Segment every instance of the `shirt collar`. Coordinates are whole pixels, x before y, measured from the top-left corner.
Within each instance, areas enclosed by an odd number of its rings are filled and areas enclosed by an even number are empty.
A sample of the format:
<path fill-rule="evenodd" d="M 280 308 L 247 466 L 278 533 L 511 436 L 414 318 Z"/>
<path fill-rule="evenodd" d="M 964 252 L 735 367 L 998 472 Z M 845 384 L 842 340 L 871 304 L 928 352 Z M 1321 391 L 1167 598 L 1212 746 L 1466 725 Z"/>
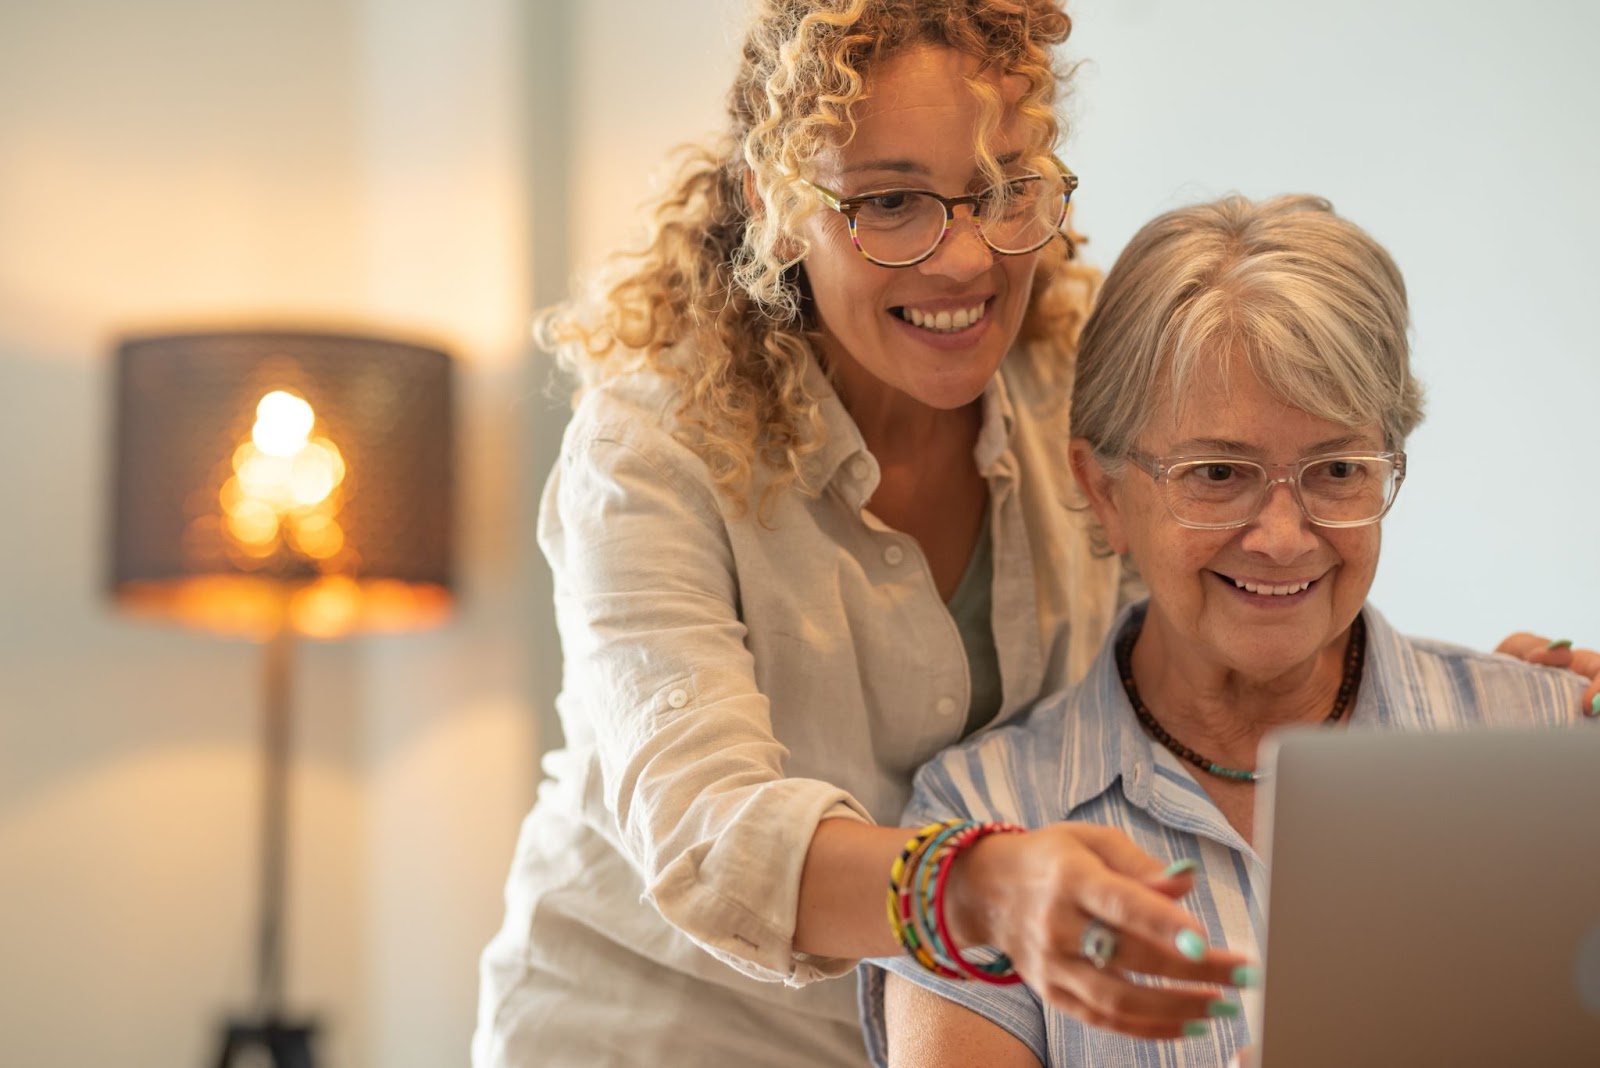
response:
<path fill-rule="evenodd" d="M 1081 685 L 1076 689 L 1062 719 L 1063 730 L 1062 766 L 1069 771 L 1063 777 L 1060 801 L 1062 818 L 1103 794 L 1121 778 L 1128 801 L 1145 808 L 1151 804 L 1157 760 L 1156 743 L 1140 727 L 1122 686 L 1115 658 L 1115 639 L 1127 626 L 1141 624 L 1149 601 L 1145 600 L 1123 607 Z M 1360 610 L 1367 629 L 1367 645 L 1360 686 L 1347 723 L 1420 728 L 1423 702 L 1395 700 L 1406 692 L 1396 682 L 1418 676 L 1412 648 L 1369 602 Z"/>
<path fill-rule="evenodd" d="M 820 363 L 813 357 L 809 357 L 805 378 L 806 391 L 818 399 L 825 438 L 821 448 L 806 459 L 803 466 L 806 484 L 821 489 L 838 477 L 841 468 L 858 456 L 869 466 L 851 464 L 846 473 L 848 480 L 859 489 L 861 502 L 869 499 L 879 480 L 877 462 L 868 450 L 859 429 L 849 414 Z M 979 471 L 987 475 L 1010 450 L 1016 417 L 1003 371 L 990 379 L 981 397 L 982 422 L 973 454 Z"/>
<path fill-rule="evenodd" d="M 1368 602 L 1360 611 L 1367 630 L 1365 658 L 1357 697 L 1346 720 L 1353 724 L 1390 726 L 1405 729 L 1432 729 L 1435 720 L 1428 714 L 1428 702 L 1415 699 L 1404 699 L 1410 689 L 1405 681 L 1420 678 L 1414 647 Z"/>
<path fill-rule="evenodd" d="M 858 428 L 847 412 L 832 384 L 813 355 L 807 358 L 804 386 L 807 393 L 818 400 L 824 436 L 821 448 L 804 459 L 803 467 L 806 484 L 819 490 L 831 482 L 847 459 L 858 454 L 866 455 L 865 443 Z"/>
<path fill-rule="evenodd" d="M 1015 422 L 1015 411 L 1010 397 L 1003 366 L 1002 371 L 992 377 L 982 396 L 982 423 L 974 451 L 974 455 L 979 471 L 987 475 L 1010 449 Z"/>
<path fill-rule="evenodd" d="M 1139 803 L 1147 799 L 1154 770 L 1152 743 L 1139 728 L 1121 684 L 1115 658 L 1115 639 L 1129 624 L 1143 619 L 1146 602 L 1125 606 L 1117 615 L 1110 632 L 1061 719 L 1063 726 L 1062 766 L 1065 770 L 1060 801 L 1062 817 L 1100 796 L 1121 777 L 1130 800 Z"/>

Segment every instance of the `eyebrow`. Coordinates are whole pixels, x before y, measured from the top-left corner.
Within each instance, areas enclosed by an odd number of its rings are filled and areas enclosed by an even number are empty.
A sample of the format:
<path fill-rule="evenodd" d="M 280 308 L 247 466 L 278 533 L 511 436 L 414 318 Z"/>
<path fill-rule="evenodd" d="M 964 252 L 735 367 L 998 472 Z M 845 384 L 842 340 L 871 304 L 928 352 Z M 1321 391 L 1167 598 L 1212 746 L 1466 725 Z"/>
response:
<path fill-rule="evenodd" d="M 865 161 L 843 168 L 841 173 L 846 176 L 868 171 L 888 172 L 926 177 L 931 175 L 931 171 L 927 165 L 921 162 L 905 158 L 887 158 Z M 1001 166 L 1012 164 L 1022 157 L 1020 149 L 997 156 L 995 161 Z"/>
<path fill-rule="evenodd" d="M 1192 451 L 1200 451 L 1234 455 L 1257 455 L 1261 450 L 1254 446 L 1237 440 L 1216 438 L 1190 438 L 1173 445 L 1173 455 L 1187 454 Z M 1366 448 L 1371 447 L 1360 435 L 1348 434 L 1318 442 L 1308 447 L 1303 454 L 1307 456 L 1355 447 Z"/>

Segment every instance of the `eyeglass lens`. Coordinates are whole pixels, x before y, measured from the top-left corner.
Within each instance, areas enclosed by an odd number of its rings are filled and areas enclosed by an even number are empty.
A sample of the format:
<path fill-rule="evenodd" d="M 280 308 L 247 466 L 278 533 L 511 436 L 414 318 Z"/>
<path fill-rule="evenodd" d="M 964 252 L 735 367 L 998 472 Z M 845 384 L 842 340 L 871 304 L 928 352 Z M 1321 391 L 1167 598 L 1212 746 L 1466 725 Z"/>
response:
<path fill-rule="evenodd" d="M 945 232 L 945 204 L 930 194 L 914 191 L 891 191 L 859 202 L 855 212 L 855 236 L 862 252 L 871 259 L 890 265 L 915 261 L 933 251 Z M 976 214 L 979 231 L 990 247 L 1003 254 L 1017 254 L 1034 251 L 1049 240 L 1064 216 L 1064 179 L 1029 176 L 984 195 Z"/>
<path fill-rule="evenodd" d="M 1251 462 L 1198 460 L 1176 464 L 1166 472 L 1167 500 L 1172 513 L 1179 521 L 1217 527 L 1247 523 L 1256 516 L 1265 502 L 1269 479 L 1265 469 Z M 1327 457 L 1306 465 L 1298 477 L 1299 495 L 1306 511 L 1314 521 L 1338 524 L 1358 524 L 1379 518 L 1391 502 L 1396 486 L 1396 465 L 1392 460 L 1369 456 Z"/>

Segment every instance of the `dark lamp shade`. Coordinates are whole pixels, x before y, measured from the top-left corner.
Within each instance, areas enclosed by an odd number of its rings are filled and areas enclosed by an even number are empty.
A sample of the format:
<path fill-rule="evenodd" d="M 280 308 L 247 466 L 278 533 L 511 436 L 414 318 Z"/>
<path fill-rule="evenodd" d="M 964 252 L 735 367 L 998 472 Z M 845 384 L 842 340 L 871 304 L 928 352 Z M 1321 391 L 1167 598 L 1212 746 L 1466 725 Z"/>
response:
<path fill-rule="evenodd" d="M 121 342 L 116 355 L 110 587 L 117 603 L 132 613 L 223 633 L 262 637 L 281 629 L 315 637 L 417 628 L 443 621 L 451 607 L 453 423 L 451 359 L 438 349 L 369 337 L 284 331 L 200 333 L 134 337 Z"/>

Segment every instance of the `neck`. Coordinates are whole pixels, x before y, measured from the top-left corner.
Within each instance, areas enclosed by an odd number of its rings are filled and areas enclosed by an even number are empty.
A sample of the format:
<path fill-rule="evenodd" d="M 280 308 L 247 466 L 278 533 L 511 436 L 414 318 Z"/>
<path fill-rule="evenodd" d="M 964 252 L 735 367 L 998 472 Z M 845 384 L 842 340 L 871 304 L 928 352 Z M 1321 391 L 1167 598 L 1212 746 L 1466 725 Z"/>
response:
<path fill-rule="evenodd" d="M 1152 605 L 1132 652 L 1131 667 L 1138 693 L 1147 710 L 1174 739 L 1221 765 L 1242 770 L 1255 769 L 1259 742 L 1270 731 L 1287 725 L 1324 723 L 1334 711 L 1347 673 L 1351 634 L 1349 627 L 1308 660 L 1268 673 L 1254 674 L 1214 661 L 1185 642 L 1173 641 L 1170 628 Z"/>
<path fill-rule="evenodd" d="M 975 444 L 982 424 L 983 396 L 950 409 L 933 407 L 878 378 L 847 356 L 829 352 L 825 343 L 817 354 L 841 402 L 857 426 L 869 450 L 881 461 L 903 466 L 926 467 L 946 464 L 952 448 L 967 455 Z"/>
<path fill-rule="evenodd" d="M 841 400 L 860 431 L 869 450 L 885 464 L 924 466 L 930 463 L 942 464 L 951 447 L 968 454 L 975 445 L 982 421 L 982 399 L 951 410 L 932 408 L 892 389 L 878 389 L 866 396 L 840 388 Z"/>

